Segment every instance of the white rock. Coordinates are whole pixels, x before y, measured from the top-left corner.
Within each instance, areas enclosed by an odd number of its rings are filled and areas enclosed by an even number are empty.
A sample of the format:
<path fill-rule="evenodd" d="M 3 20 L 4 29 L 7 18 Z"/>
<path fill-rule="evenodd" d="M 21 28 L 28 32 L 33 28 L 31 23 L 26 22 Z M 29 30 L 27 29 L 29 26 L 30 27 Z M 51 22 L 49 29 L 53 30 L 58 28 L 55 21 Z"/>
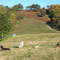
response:
<path fill-rule="evenodd" d="M 13 37 L 17 36 L 15 35 L 17 34 L 13 34 Z"/>
<path fill-rule="evenodd" d="M 35 45 L 35 48 L 39 48 L 38 44 L 36 47 Z"/>
<path fill-rule="evenodd" d="M 19 48 L 22 48 L 24 44 L 24 42 L 20 42 L 19 44 Z"/>

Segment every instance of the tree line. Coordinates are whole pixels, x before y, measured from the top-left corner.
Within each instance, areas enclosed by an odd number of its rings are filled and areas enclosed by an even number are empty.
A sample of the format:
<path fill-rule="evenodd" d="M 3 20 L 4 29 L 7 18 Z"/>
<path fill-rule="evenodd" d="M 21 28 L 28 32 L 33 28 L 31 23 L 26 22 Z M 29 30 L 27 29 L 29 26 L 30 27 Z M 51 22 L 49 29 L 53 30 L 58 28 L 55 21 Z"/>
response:
<path fill-rule="evenodd" d="M 17 18 L 21 16 L 18 16 L 17 12 L 18 11 L 23 9 L 23 6 L 20 4 L 18 4 L 16 5 L 11 8 L 7 6 L 0 5 L 0 38 L 4 37 L 6 33 L 7 34 L 9 32 L 12 26 L 17 20 Z"/>

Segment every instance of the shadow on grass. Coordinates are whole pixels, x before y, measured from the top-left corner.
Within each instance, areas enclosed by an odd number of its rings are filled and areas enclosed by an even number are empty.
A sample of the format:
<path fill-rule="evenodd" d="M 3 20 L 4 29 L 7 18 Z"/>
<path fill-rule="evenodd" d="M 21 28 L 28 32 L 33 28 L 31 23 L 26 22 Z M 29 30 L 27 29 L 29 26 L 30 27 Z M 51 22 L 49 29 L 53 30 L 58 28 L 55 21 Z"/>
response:
<path fill-rule="evenodd" d="M 45 23 L 52 28 L 52 24 L 51 23 L 53 22 L 49 21 Z"/>
<path fill-rule="evenodd" d="M 2 41 L 0 38 L 0 43 Z"/>
<path fill-rule="evenodd" d="M 20 48 L 18 46 L 14 46 L 14 48 Z"/>
<path fill-rule="evenodd" d="M 1 39 L 0 41 L 2 41 Z"/>

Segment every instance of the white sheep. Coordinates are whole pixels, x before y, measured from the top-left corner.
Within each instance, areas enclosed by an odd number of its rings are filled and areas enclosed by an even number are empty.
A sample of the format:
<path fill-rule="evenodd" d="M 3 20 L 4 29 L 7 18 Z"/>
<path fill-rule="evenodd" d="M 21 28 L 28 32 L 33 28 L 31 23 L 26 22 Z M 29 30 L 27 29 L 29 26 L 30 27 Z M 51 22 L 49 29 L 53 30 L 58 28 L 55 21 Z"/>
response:
<path fill-rule="evenodd" d="M 19 44 L 19 48 L 22 48 L 24 44 L 24 42 L 20 42 Z"/>

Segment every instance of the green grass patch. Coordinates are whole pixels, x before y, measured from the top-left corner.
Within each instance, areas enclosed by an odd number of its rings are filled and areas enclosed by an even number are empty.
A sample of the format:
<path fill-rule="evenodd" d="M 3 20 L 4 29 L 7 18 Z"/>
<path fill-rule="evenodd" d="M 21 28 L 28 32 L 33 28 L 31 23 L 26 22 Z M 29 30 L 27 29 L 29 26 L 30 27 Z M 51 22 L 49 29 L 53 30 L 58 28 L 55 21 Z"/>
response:
<path fill-rule="evenodd" d="M 29 18 L 25 18 L 21 20 L 16 22 L 17 23 L 13 25 L 15 26 L 12 27 L 11 33 L 22 34 L 34 34 L 47 33 L 58 33 L 58 31 L 49 29 L 46 24 L 47 23 L 39 20 Z"/>

